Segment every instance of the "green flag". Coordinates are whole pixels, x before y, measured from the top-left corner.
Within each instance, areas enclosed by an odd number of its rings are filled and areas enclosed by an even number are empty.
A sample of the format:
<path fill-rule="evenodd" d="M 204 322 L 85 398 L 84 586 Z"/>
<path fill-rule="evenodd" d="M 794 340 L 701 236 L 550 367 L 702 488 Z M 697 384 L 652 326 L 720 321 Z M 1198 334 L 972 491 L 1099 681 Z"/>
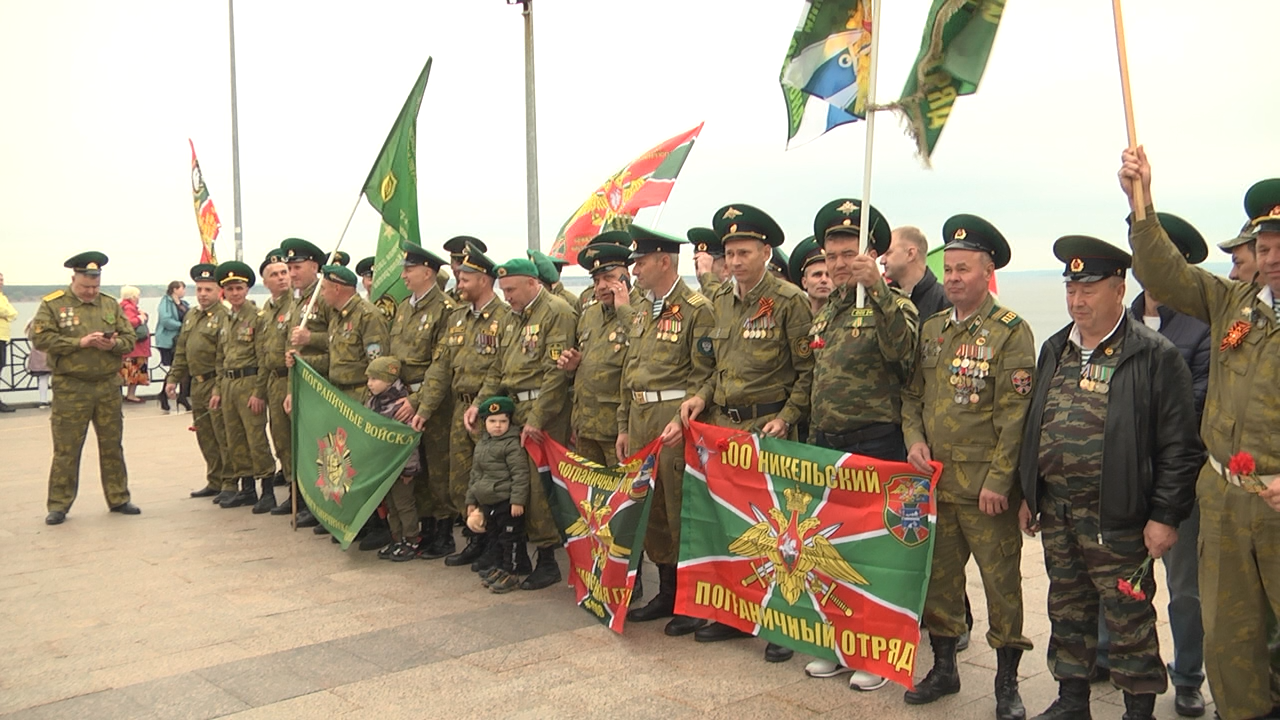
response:
<path fill-rule="evenodd" d="M 370 297 L 388 319 L 394 319 L 396 305 L 410 294 L 401 276 L 403 253 L 400 249 L 400 234 L 384 221 L 380 225 L 380 229 L 375 257 L 373 283 L 370 289 Z"/>
<path fill-rule="evenodd" d="M 398 477 L 410 454 L 416 450 L 421 435 L 404 424 L 378 414 L 356 402 L 329 383 L 308 364 L 298 358 L 290 374 L 292 402 L 292 445 L 296 483 L 311 512 L 340 542 L 342 549 L 346 549 Z"/>
<path fill-rule="evenodd" d="M 908 131 L 916 141 L 918 154 L 928 163 L 956 98 L 976 91 L 988 60 L 1006 0 L 933 0 L 925 26 L 919 55 L 907 79 L 901 99 L 893 106 L 907 117 Z"/>

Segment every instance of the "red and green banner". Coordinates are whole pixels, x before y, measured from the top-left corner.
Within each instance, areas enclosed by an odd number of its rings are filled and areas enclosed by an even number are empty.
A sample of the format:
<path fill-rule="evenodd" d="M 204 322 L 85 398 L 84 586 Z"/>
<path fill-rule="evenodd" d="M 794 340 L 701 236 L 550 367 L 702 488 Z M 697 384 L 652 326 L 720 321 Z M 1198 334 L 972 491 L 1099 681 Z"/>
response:
<path fill-rule="evenodd" d="M 219 233 L 220 222 L 206 185 L 197 158 L 193 142 L 189 138 L 189 145 L 191 149 L 191 181 L 195 214 L 202 245 L 200 262 L 217 264 L 214 243 Z"/>
<path fill-rule="evenodd" d="M 399 475 L 411 453 L 416 450 L 421 435 L 408 426 L 370 410 L 338 390 L 301 358 L 297 358 L 290 375 L 292 403 L 291 423 L 294 476 L 309 510 L 339 541 L 345 551 L 366 521 L 377 508 Z"/>
<path fill-rule="evenodd" d="M 548 254 L 553 258 L 576 264 L 578 252 L 601 231 L 605 223 L 618 217 L 633 218 L 640 209 L 660 205 L 666 201 L 694 142 L 703 127 L 701 122 L 697 127 L 667 140 L 635 159 L 604 182 L 573 214 L 562 226 Z"/>
<path fill-rule="evenodd" d="M 529 442 L 527 448 L 542 476 L 558 526 L 566 539 L 566 550 L 570 564 L 570 579 L 578 605 L 613 631 L 622 633 L 640 561 L 653 491 L 653 476 L 661 446 L 659 437 L 617 466 L 604 467 L 571 452 L 547 437 L 543 442 Z"/>
<path fill-rule="evenodd" d="M 923 475 L 907 463 L 885 461 L 694 422 L 685 431 L 685 464 L 680 556 L 675 613 L 721 622 L 778 644 L 855 669 L 865 670 L 910 688 L 920 635 L 919 624 L 930 572 L 936 515 L 932 493 L 942 467 L 934 462 L 932 475 Z"/>

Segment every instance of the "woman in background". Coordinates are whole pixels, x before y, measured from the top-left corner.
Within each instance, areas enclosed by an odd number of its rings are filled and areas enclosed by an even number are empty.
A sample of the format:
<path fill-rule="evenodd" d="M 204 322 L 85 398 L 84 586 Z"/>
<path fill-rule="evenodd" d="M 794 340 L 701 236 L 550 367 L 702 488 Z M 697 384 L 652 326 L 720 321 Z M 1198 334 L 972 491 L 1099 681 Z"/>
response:
<path fill-rule="evenodd" d="M 137 340 L 134 349 L 125 356 L 120 372 L 123 382 L 127 387 L 126 402 L 137 404 L 146 403 L 143 399 L 137 397 L 136 393 L 138 385 L 149 385 L 148 363 L 151 353 L 149 331 L 147 324 L 148 315 L 139 309 L 140 290 L 133 286 L 122 286 L 121 291 L 120 307 L 126 318 L 134 328 L 137 335 Z"/>
<path fill-rule="evenodd" d="M 33 346 L 29 346 L 26 364 L 27 373 L 36 378 L 39 397 L 39 409 L 50 409 L 50 391 L 51 371 L 48 364 L 47 354 Z M 26 326 L 25 335 L 30 338 L 34 320 L 30 320 Z"/>
<path fill-rule="evenodd" d="M 174 281 L 169 284 L 165 295 L 159 303 L 157 326 L 154 335 L 154 345 L 160 352 L 160 363 L 166 370 L 166 382 L 173 360 L 176 341 L 189 305 L 184 299 L 185 293 L 185 283 L 181 281 Z M 177 405 L 190 408 L 187 393 L 188 385 L 185 380 L 177 394 L 175 401 Z M 165 393 L 159 393 L 159 399 L 162 410 L 170 412 L 169 399 Z"/>
<path fill-rule="evenodd" d="M 4 276 L 0 273 L 0 368 L 4 367 L 8 361 L 7 351 L 10 338 L 10 323 L 17 319 L 18 314 L 16 310 L 4 294 Z M 14 412 L 14 409 L 0 400 L 0 411 L 5 413 Z"/>

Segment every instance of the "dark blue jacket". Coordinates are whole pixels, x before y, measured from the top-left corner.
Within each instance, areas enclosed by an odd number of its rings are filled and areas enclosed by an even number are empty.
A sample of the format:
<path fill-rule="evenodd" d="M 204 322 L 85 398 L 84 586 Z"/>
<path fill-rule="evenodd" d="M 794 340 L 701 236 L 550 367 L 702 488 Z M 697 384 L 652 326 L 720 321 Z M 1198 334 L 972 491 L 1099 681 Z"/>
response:
<path fill-rule="evenodd" d="M 1210 328 L 1207 324 L 1194 317 L 1178 312 L 1167 306 L 1162 305 L 1157 309 L 1162 324 L 1158 332 L 1176 346 L 1191 371 L 1196 412 L 1198 421 L 1202 416 L 1207 390 L 1211 352 Z M 1145 292 L 1138 294 L 1130 309 L 1130 316 L 1142 323 L 1145 311 Z"/>

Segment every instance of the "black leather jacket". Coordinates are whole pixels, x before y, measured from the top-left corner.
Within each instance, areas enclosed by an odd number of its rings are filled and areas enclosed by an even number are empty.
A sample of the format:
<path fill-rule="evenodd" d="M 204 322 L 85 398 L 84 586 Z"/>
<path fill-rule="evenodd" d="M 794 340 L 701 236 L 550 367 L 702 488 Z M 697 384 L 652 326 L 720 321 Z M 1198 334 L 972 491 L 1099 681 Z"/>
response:
<path fill-rule="evenodd" d="M 1142 529 L 1149 519 L 1175 527 L 1190 515 L 1195 499 L 1195 482 L 1206 455 L 1198 435 L 1190 372 L 1175 346 L 1148 327 L 1127 317 L 1115 335 L 1099 345 L 1095 352 L 1102 352 L 1123 332 L 1123 344 L 1110 385 L 1101 473 L 1100 526 L 1102 530 Z M 1068 326 L 1044 342 L 1038 362 L 1032 400 L 1026 423 L 1019 467 L 1023 491 L 1033 515 L 1038 515 L 1044 484 L 1039 472 L 1040 438 L 1048 390 L 1072 326 Z"/>

